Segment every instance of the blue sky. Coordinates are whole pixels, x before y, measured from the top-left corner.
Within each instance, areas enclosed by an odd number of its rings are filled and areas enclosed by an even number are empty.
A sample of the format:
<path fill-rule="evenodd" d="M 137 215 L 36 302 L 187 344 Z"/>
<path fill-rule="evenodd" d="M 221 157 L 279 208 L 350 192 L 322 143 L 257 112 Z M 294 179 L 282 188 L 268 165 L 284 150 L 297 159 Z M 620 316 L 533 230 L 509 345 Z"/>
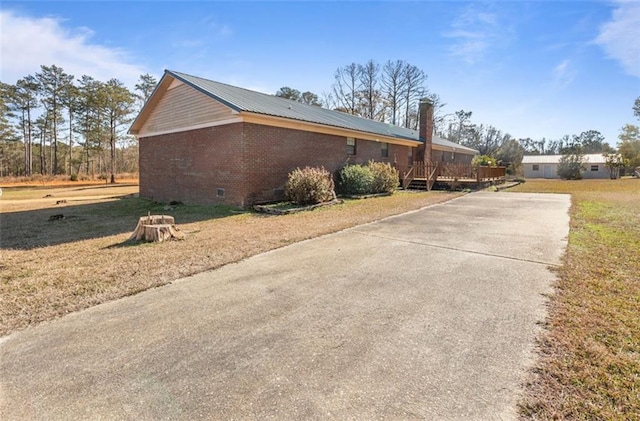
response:
<path fill-rule="evenodd" d="M 317 93 L 330 92 L 335 69 L 353 62 L 362 63 L 372 59 L 382 64 L 388 60 L 402 59 L 421 68 L 428 74 L 427 86 L 446 103 L 444 114 L 462 109 L 473 112 L 472 123 L 491 124 L 517 138 L 551 139 L 592 129 L 601 131 L 609 143 L 615 146 L 620 128 L 627 123 L 637 123 L 630 108 L 640 93 L 640 1 L 436 2 L 287 2 L 139 1 L 75 2 L 71 1 L 23 2 L 3 1 L 0 7 L 0 80 L 9 83 L 39 70 L 39 64 L 56 64 L 78 78 L 84 73 L 106 81 L 115 76 L 132 88 L 140 74 L 149 72 L 159 78 L 167 68 L 272 94 L 283 85 Z"/>

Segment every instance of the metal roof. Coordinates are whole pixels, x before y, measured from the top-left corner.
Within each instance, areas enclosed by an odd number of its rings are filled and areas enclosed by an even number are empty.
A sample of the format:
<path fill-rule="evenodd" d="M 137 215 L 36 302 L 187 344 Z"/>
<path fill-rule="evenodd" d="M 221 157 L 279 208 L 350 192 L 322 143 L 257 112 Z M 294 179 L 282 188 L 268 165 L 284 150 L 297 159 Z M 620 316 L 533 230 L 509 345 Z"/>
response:
<path fill-rule="evenodd" d="M 524 155 L 522 162 L 524 164 L 558 164 L 563 155 Z M 585 163 L 590 164 L 605 164 L 606 160 L 602 154 L 584 154 Z"/>
<path fill-rule="evenodd" d="M 433 144 L 454 149 L 457 151 L 464 151 L 475 154 L 479 154 L 479 151 L 462 145 L 456 143 L 445 139 L 443 139 L 438 136 L 433 136 Z"/>
<path fill-rule="evenodd" d="M 165 73 L 185 83 L 212 98 L 239 112 L 243 111 L 342 128 L 400 139 L 424 142 L 419 136 L 418 131 L 360 117 L 338 111 L 301 103 L 295 101 L 234 86 L 174 71 L 166 70 Z M 475 150 L 434 136 L 433 143 L 441 146 L 471 153 L 479 153 Z"/>

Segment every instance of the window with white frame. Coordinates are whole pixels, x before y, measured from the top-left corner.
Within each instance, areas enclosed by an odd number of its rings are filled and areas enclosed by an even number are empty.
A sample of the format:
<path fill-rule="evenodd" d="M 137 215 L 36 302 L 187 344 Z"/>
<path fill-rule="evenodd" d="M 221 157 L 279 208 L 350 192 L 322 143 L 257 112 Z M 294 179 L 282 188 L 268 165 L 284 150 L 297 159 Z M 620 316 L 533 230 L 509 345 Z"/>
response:
<path fill-rule="evenodd" d="M 356 142 L 355 138 L 349 137 L 347 137 L 347 154 L 350 155 L 356 155 Z"/>
<path fill-rule="evenodd" d="M 389 144 L 385 142 L 382 142 L 381 145 L 381 156 L 384 157 L 388 157 L 389 155 Z"/>
<path fill-rule="evenodd" d="M 533 164 L 532 167 L 532 171 L 539 171 L 539 165 L 537 164 Z"/>

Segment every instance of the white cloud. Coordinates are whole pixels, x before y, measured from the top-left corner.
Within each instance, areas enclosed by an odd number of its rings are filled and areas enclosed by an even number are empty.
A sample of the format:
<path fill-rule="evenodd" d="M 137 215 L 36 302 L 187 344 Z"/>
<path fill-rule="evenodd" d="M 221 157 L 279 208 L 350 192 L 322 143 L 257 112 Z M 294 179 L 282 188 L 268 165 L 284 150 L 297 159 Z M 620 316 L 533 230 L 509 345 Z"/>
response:
<path fill-rule="evenodd" d="M 483 59 L 489 49 L 500 37 L 500 26 L 497 14 L 477 10 L 476 5 L 471 5 L 464 9 L 451 25 L 451 30 L 443 35 L 454 40 L 449 49 L 450 56 L 460 59 L 468 64 L 474 64 Z"/>
<path fill-rule="evenodd" d="M 21 16 L 3 9 L 0 13 L 0 48 L 1 54 L 0 79 L 6 83 L 14 83 L 22 77 L 38 72 L 41 65 L 56 65 L 78 78 L 85 74 L 103 81 L 116 77 L 132 88 L 140 75 L 147 72 L 141 66 L 132 63 L 126 51 L 91 43 L 92 31 L 87 28 L 65 28 L 61 19 L 49 17 L 37 17 Z"/>
<path fill-rule="evenodd" d="M 640 38 L 639 34 L 640 22 L 640 2 L 631 0 L 633 1 L 618 1 L 617 7 L 613 11 L 611 19 L 600 27 L 600 32 L 595 42 L 601 46 L 609 57 L 618 61 L 627 73 L 633 76 L 640 77 Z"/>
<path fill-rule="evenodd" d="M 220 24 L 218 21 L 216 16 L 206 16 L 200 21 L 200 25 L 198 25 L 198 28 L 207 28 L 212 36 L 220 38 L 225 38 L 230 37 L 233 33 L 231 27 L 225 24 Z"/>
<path fill-rule="evenodd" d="M 557 85 L 563 88 L 571 84 L 575 76 L 575 73 L 571 65 L 570 60 L 566 59 L 560 63 L 553 69 L 554 79 Z"/>

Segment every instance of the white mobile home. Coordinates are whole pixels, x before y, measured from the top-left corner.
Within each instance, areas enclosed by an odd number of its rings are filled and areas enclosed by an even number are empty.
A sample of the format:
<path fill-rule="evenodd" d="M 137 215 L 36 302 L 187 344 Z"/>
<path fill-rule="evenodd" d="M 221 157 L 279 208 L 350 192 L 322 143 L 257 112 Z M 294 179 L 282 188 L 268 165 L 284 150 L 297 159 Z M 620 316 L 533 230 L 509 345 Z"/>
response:
<path fill-rule="evenodd" d="M 556 179 L 560 178 L 557 173 L 557 167 L 562 155 L 524 155 L 522 161 L 525 178 L 541 178 Z M 586 170 L 583 173 L 583 178 L 587 179 L 592 178 L 609 178 L 610 176 L 605 164 L 605 157 L 601 154 L 584 154 Z"/>

